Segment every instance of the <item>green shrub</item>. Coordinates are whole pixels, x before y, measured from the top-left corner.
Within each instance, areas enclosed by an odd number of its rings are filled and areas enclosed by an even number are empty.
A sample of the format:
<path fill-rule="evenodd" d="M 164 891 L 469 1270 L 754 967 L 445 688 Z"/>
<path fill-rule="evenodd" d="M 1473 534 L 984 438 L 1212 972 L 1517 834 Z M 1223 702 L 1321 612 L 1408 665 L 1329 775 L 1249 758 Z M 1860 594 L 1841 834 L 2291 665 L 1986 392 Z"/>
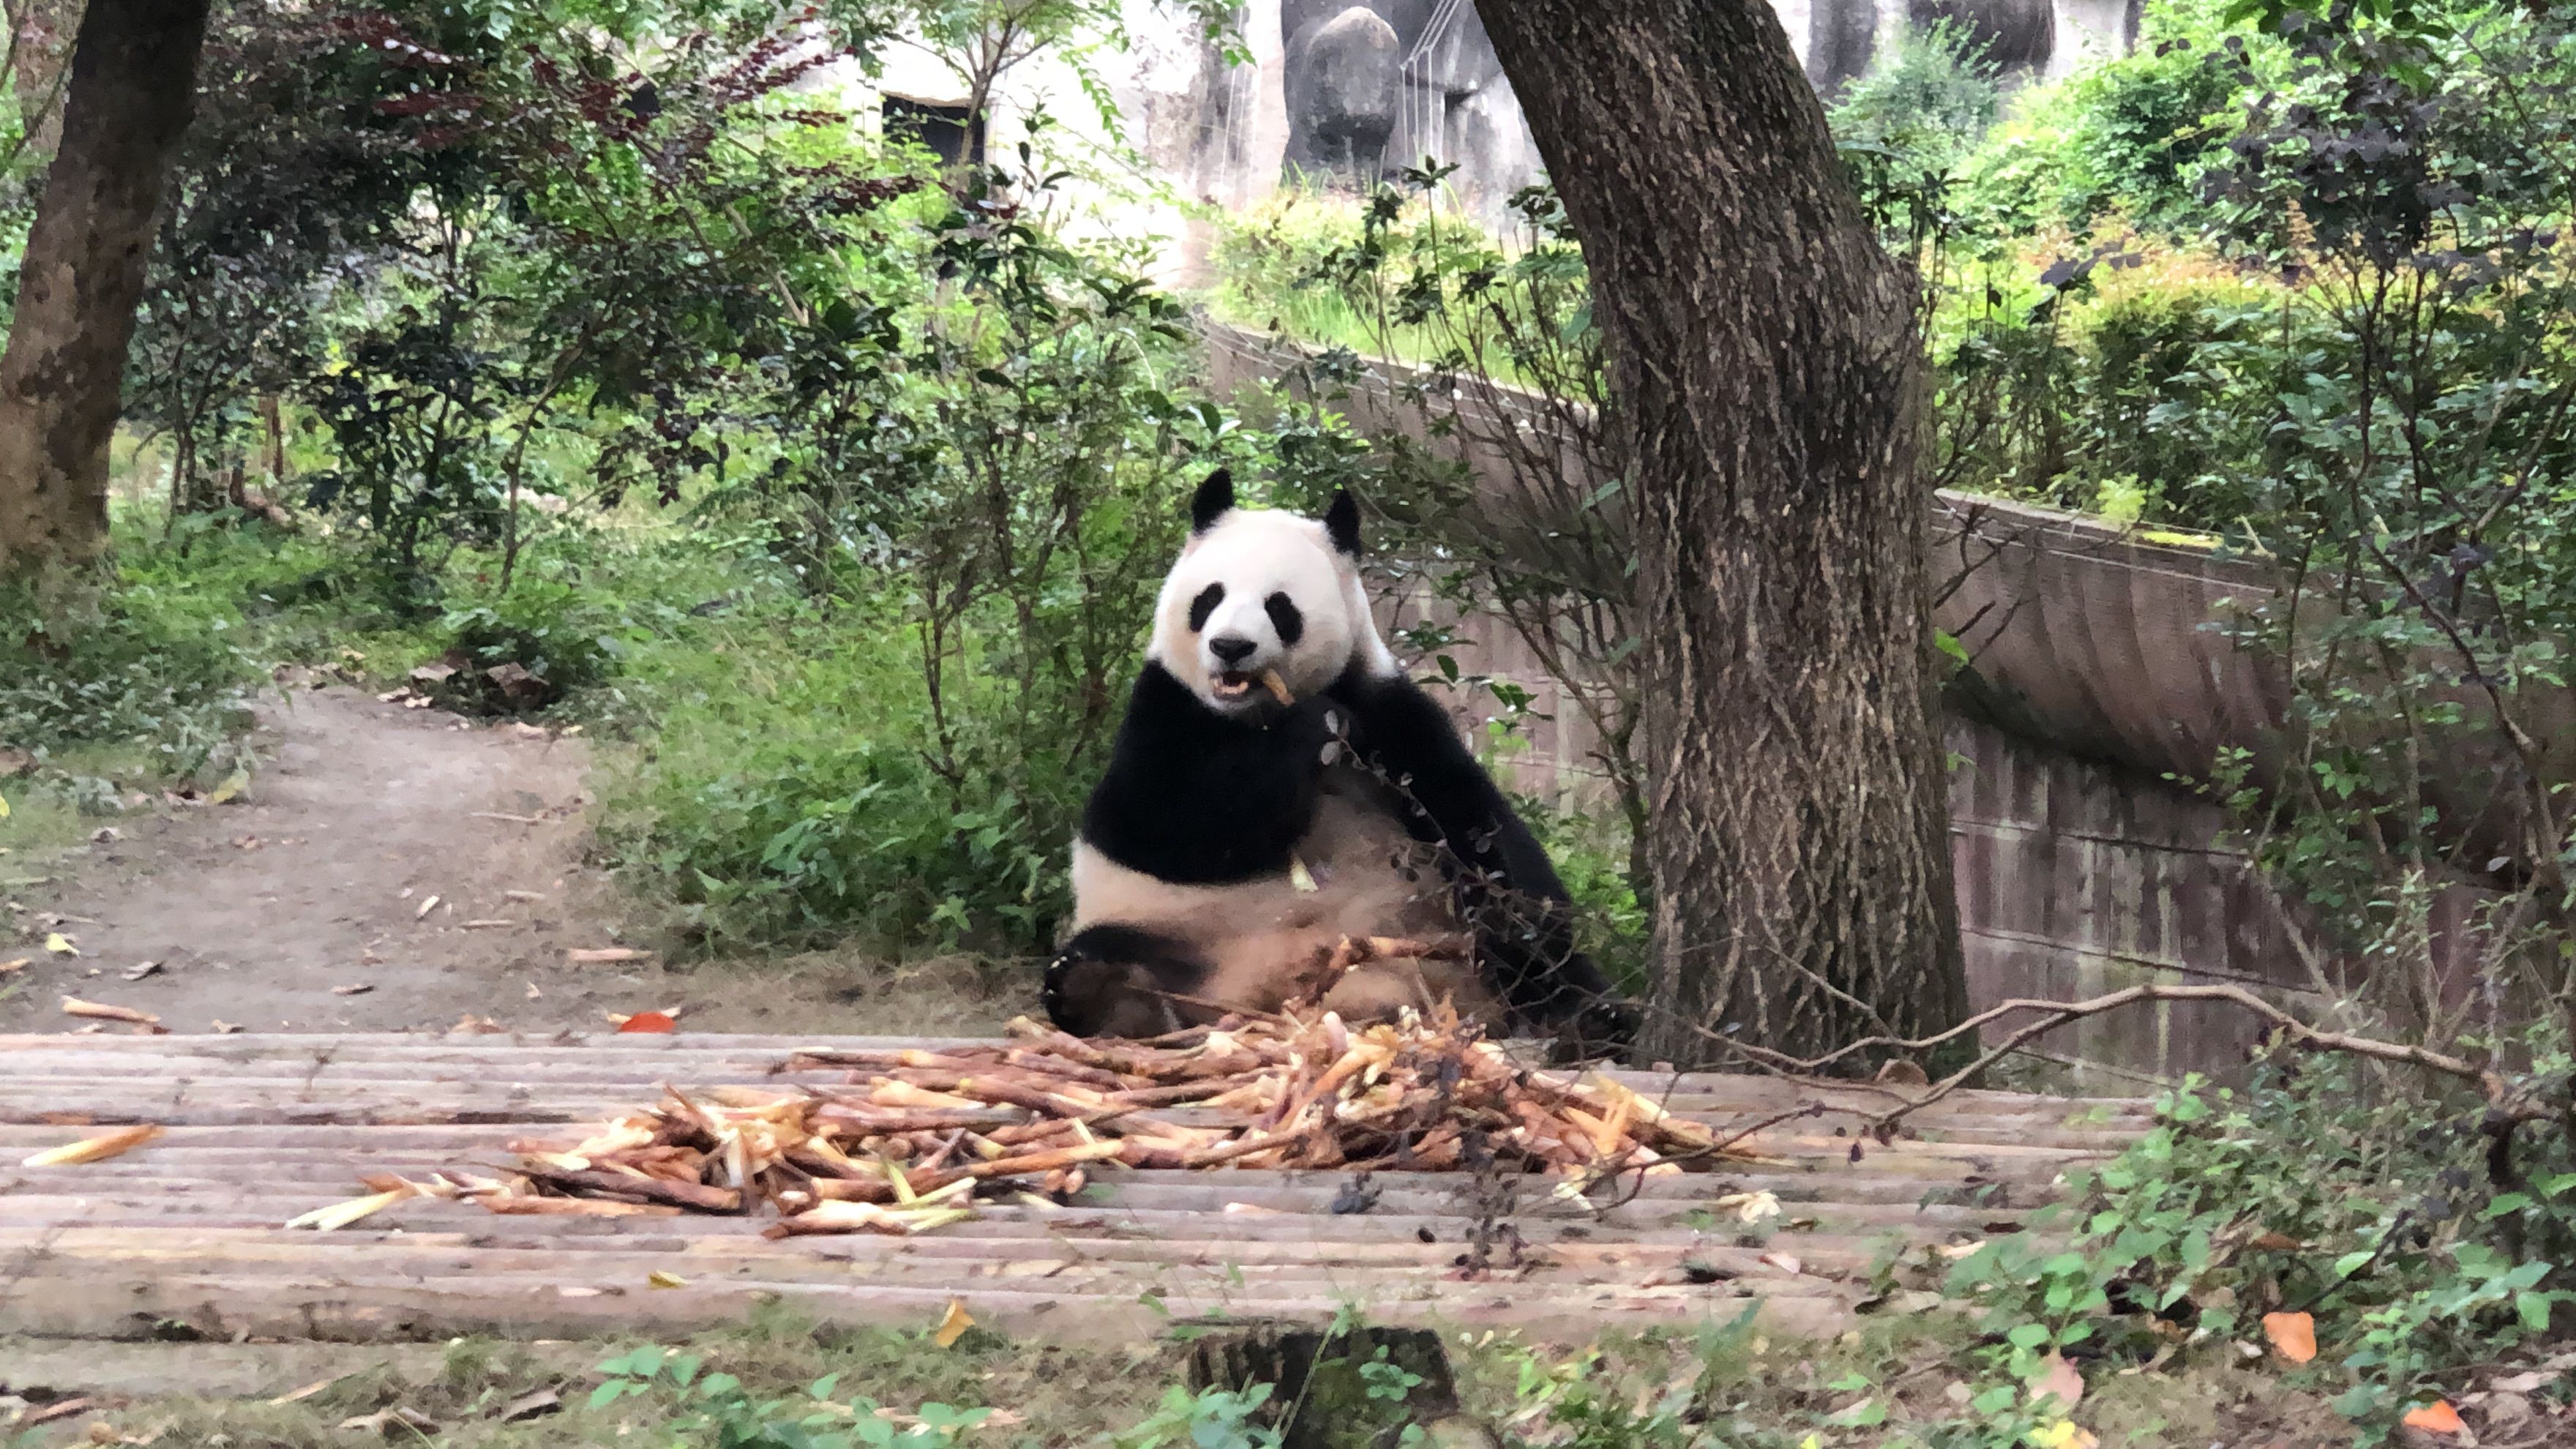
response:
<path fill-rule="evenodd" d="M 218 776 L 232 768 L 248 720 L 246 704 L 261 672 L 222 625 L 199 632 L 157 614 L 158 596 L 148 590 L 113 592 L 79 605 L 42 607 L 25 590 L 0 591 L 0 746 L 30 753 L 41 763 L 62 752 L 88 749 L 158 780 Z"/>
<path fill-rule="evenodd" d="M 2039 1251 L 2028 1234 L 1992 1239 L 1951 1272 L 1951 1289 L 1984 1304 L 1995 1411 L 2007 1410 L 2049 1353 L 2137 1362 L 2172 1355 L 2176 1343 L 2224 1355 L 2239 1343 L 2260 1347 L 2266 1313 L 2309 1313 L 2319 1357 L 2302 1376 L 2360 1428 L 2362 1444 L 2381 1442 L 2406 1409 L 2444 1395 L 2446 1385 L 2525 1344 L 2544 1341 L 2576 1300 L 2576 1175 L 2565 1136 L 2535 1128 L 2500 1172 L 2486 1102 L 2475 1093 L 2446 1093 L 2345 1056 L 2278 1056 L 2265 1061 L 2243 1093 L 2191 1085 L 2158 1099 L 2158 1126 L 2117 1161 L 2071 1179 L 2068 1201 L 2034 1226 L 2072 1228 L 2073 1241 Z M 2547 1027 L 2518 1045 L 2540 1078 L 2567 1068 L 2565 1047 Z"/>
<path fill-rule="evenodd" d="M 1852 82 L 1828 114 L 1833 134 L 1864 203 L 1885 229 L 1922 237 L 1942 224 L 1959 161 L 1977 146 L 1996 119 L 2000 100 L 1997 68 L 1967 31 L 1946 20 L 1925 29 L 1907 29 L 1885 65 Z"/>
<path fill-rule="evenodd" d="M 971 667 L 950 678 L 939 713 L 955 724 L 960 760 L 974 760 L 971 772 L 943 773 L 936 717 L 926 698 L 920 639 L 899 596 L 848 605 L 797 604 L 706 631 L 684 659 L 657 652 L 653 681 L 632 685 L 657 732 L 637 770 L 621 773 L 605 788 L 602 839 L 612 860 L 647 891 L 675 900 L 710 938 L 738 943 L 816 944 L 853 934 L 891 947 L 972 940 L 996 948 L 1041 945 L 1067 903 L 1064 852 L 1089 779 L 1077 769 L 1103 741 L 1072 741 L 1058 718 L 1034 722 L 1030 738 L 1017 735 L 981 649 L 967 645 Z"/>

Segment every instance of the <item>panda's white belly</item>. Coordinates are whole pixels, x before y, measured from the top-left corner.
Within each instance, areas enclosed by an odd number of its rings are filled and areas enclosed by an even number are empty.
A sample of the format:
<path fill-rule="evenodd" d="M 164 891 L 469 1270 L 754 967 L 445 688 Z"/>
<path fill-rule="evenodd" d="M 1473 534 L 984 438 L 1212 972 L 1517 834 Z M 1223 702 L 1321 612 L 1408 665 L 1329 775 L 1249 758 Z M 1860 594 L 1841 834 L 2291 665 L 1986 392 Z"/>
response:
<path fill-rule="evenodd" d="M 1288 997 L 1300 973 L 1321 961 L 1343 937 L 1373 936 L 1441 940 L 1461 935 L 1449 889 L 1431 849 L 1412 839 L 1375 796 L 1373 781 L 1341 768 L 1328 775 L 1311 827 L 1296 849 L 1316 888 L 1302 891 L 1290 871 L 1217 886 L 1176 884 L 1121 866 L 1077 838 L 1072 861 L 1076 930 L 1107 922 L 1139 927 L 1188 944 L 1213 966 L 1206 998 L 1232 1007 L 1271 1010 Z M 1402 1005 L 1427 1006 L 1446 996 L 1470 1016 L 1489 1016 L 1495 1009 L 1468 965 L 1439 962 L 1392 962 L 1356 972 L 1326 1003 L 1348 1015 L 1385 1015 Z"/>

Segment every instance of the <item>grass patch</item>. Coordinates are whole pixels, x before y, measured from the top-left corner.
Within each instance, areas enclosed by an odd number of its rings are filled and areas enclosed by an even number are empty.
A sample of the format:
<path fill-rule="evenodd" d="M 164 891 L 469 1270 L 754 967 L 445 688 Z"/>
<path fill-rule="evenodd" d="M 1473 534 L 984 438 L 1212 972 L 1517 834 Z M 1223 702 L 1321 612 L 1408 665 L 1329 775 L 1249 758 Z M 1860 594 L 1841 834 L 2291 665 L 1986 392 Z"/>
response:
<path fill-rule="evenodd" d="M 1958 1388 L 1973 1336 L 1946 1315 L 1880 1319 L 1823 1344 L 1739 1327 L 1700 1334 L 1607 1332 L 1590 1342 L 1544 1343 L 1489 1332 L 1450 1340 L 1462 1408 L 1509 1444 L 1569 1445 L 1592 1449 L 1797 1449 L 1801 1446 L 2006 1446 L 1962 1406 Z M 806 1392 L 827 1378 L 834 1401 L 873 1400 L 900 1427 L 948 1409 L 997 1411 L 956 1442 L 995 1449 L 1160 1442 L 1247 1449 L 1257 1442 L 1220 1430 L 1222 1405 L 1183 1387 L 1190 1344 L 1173 1339 L 1103 1347 L 1011 1341 L 976 1329 L 947 1349 L 920 1333 L 815 1326 L 782 1311 L 672 1346 L 699 1361 L 690 1377 L 729 1375 L 750 1399 L 810 1410 Z M 427 1440 L 451 1449 L 772 1443 L 674 1431 L 683 1397 L 660 1389 L 597 1402 L 601 1365 L 627 1359 L 632 1342 L 534 1345 L 470 1338 L 450 1344 L 434 1368 L 415 1377 L 370 1367 L 293 1404 L 173 1398 L 118 1406 L 96 1415 L 129 1441 L 160 1446 L 320 1449 L 350 1442 L 342 1422 L 407 1409 L 438 1426 Z M 2330 1415 L 2260 1366 L 2217 1365 L 2165 1373 L 2097 1374 L 2080 1416 L 2105 1443 L 2141 1449 L 2198 1449 L 2210 1443 L 2337 1443 Z M 515 1423 L 509 1411 L 551 1393 L 561 1408 Z M 89 1432 L 86 1416 L 35 1442 L 79 1443 Z"/>

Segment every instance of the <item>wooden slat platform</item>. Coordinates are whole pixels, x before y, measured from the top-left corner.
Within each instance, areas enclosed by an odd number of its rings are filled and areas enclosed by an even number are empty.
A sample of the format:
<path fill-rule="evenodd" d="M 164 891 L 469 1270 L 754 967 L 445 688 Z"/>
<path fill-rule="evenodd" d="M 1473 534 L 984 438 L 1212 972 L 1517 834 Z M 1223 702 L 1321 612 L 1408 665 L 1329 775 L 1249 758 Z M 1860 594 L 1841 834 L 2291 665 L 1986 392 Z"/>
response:
<path fill-rule="evenodd" d="M 1914 1118 L 1916 1137 L 1854 1151 L 1829 1114 L 1769 1131 L 1749 1144 L 1784 1162 L 1649 1181 L 1633 1200 L 1605 1210 L 1549 1198 L 1549 1179 L 1514 1178 L 1509 1223 L 1526 1250 L 1473 1277 L 1457 1266 L 1480 1217 L 1477 1182 L 1467 1173 L 1379 1173 L 1367 1212 L 1334 1212 L 1348 1173 L 1107 1171 L 1083 1204 L 1057 1210 L 988 1205 L 978 1218 L 919 1236 L 761 1238 L 765 1218 L 502 1218 L 470 1204 L 412 1200 L 330 1235 L 279 1227 L 302 1211 L 360 1195 L 361 1174 L 506 1167 L 511 1138 L 552 1135 L 658 1099 L 661 1085 L 839 1083 L 841 1071 L 773 1075 L 795 1048 L 939 1047 L 952 1041 L 685 1035 L 673 1036 L 0 1036 L 0 1333 L 123 1339 L 158 1334 L 333 1339 L 421 1338 L 475 1331 L 551 1336 L 704 1327 L 779 1299 L 818 1319 L 885 1324 L 932 1321 L 955 1298 L 986 1325 L 1056 1336 L 1130 1339 L 1190 1317 L 1321 1317 L 1354 1302 L 1376 1320 L 1566 1331 L 1734 1317 L 1755 1300 L 1785 1330 L 1822 1332 L 1847 1320 L 1868 1267 L 1889 1242 L 1963 1241 L 2014 1228 L 2067 1167 L 2112 1154 L 2146 1127 L 2145 1103 L 1963 1093 Z M 1812 1101 L 1865 1107 L 1885 1096 L 1740 1076 L 1620 1074 L 1620 1081 L 1721 1128 Z M 18 1161 L 103 1123 L 160 1122 L 167 1135 L 125 1157 L 77 1168 L 26 1169 Z M 1708 1200 L 1746 1189 L 1775 1192 L 1785 1209 L 1765 1244 L 1738 1242 L 1739 1223 L 1711 1221 Z M 655 1272 L 679 1275 L 685 1287 L 649 1287 Z"/>

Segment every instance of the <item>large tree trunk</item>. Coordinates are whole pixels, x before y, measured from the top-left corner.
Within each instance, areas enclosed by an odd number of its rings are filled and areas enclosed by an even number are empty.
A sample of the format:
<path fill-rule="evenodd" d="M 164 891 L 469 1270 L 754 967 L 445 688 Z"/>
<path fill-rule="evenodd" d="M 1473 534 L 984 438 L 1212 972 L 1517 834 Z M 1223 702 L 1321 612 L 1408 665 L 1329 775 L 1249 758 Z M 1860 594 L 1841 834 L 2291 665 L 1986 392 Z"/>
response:
<path fill-rule="evenodd" d="M 171 162 L 190 116 L 209 0 L 92 0 L 84 14 L 75 45 L 61 136 L 26 248 L 6 351 L 0 358 L 0 572 L 21 572 L 93 558 L 106 547 L 109 448 L 118 415 L 123 370 Z"/>
<path fill-rule="evenodd" d="M 1920 368 L 1907 273 L 1880 250 L 1848 187 L 1820 106 L 1765 0 L 1480 0 L 1479 7 L 1586 254 L 1620 410 L 1635 442 L 1631 496 L 1639 563 L 1644 755 L 1651 793 L 1657 1007 L 1645 1049 L 1678 1062 L 1725 1060 L 1718 1037 L 1804 1057 L 1868 1034 L 1912 1035 L 1956 1023 L 1966 999 L 1947 837 L 1945 754 L 1936 725 L 1921 529 L 1927 512 L 1917 462 Z"/>

